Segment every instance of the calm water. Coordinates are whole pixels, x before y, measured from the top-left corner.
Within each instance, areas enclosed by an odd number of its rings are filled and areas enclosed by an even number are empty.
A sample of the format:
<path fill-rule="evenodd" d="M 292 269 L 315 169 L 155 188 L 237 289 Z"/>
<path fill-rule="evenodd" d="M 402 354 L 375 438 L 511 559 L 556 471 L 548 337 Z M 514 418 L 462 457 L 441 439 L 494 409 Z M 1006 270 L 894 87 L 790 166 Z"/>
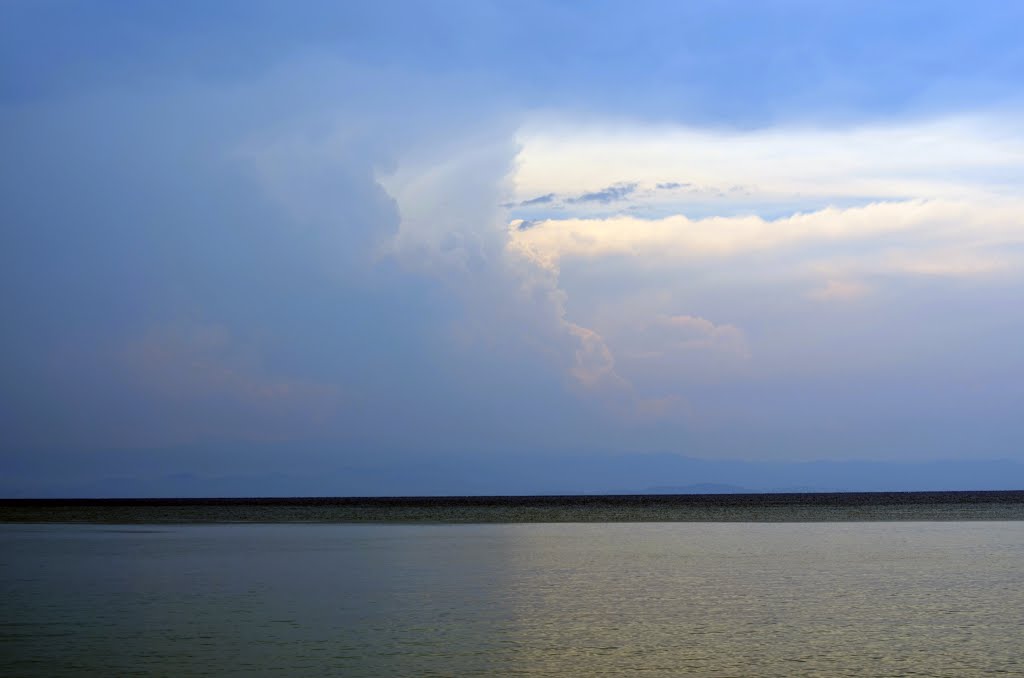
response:
<path fill-rule="evenodd" d="M 1024 522 L 682 523 L 411 525 L 0 525 L 0 675 L 341 675 L 348 676 L 507 675 L 906 676 L 1024 675 Z"/>

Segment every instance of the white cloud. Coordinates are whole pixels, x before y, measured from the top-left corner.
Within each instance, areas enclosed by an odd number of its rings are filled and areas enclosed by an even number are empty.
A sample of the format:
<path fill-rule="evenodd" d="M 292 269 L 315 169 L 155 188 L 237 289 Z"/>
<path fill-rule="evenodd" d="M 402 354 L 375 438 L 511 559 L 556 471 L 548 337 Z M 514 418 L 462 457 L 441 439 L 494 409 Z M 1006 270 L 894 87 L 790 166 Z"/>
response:
<path fill-rule="evenodd" d="M 726 277 L 756 299 L 782 275 L 799 278 L 791 302 L 855 300 L 877 289 L 880 274 L 976 276 L 1014 269 L 1006 246 L 1024 242 L 1024 203 L 990 178 L 1013 171 L 1022 155 L 1014 144 L 996 145 L 977 126 L 924 125 L 919 136 L 899 141 L 908 129 L 728 134 L 680 131 L 661 137 L 632 134 L 590 137 L 568 131 L 538 140 L 525 131 L 517 163 L 508 136 L 434 141 L 377 178 L 394 201 L 402 222 L 389 250 L 408 267 L 444 281 L 463 300 L 465 312 L 454 321 L 453 338 L 500 356 L 531 347 L 589 398 L 598 394 L 617 416 L 672 419 L 702 409 L 690 400 L 703 385 L 747 378 L 778 357 L 785 336 L 804 343 L 815 335 L 783 327 L 793 313 L 773 297 L 763 299 L 761 315 L 699 302 L 701 293 L 685 291 L 685 271 L 701 268 L 705 295 L 719 295 L 714 285 Z M 615 186 L 631 186 L 614 200 L 572 200 Z M 603 292 L 593 284 L 609 270 L 618 270 L 622 284 Z M 943 133 L 959 142 L 943 146 L 929 166 L 926 147 L 940 143 Z M 773 204 L 783 216 L 771 218 L 753 206 Z M 524 211 L 531 221 L 512 220 L 504 205 L 512 205 L 512 216 Z M 563 269 L 571 261 L 575 273 L 563 279 Z M 523 207 L 521 202 L 547 195 L 545 199 Z M 701 202 L 704 217 L 688 208 Z"/>
<path fill-rule="evenodd" d="M 555 270 L 567 259 L 585 261 L 616 256 L 620 266 L 667 269 L 694 264 L 723 267 L 739 257 L 760 257 L 759 268 L 745 271 L 748 280 L 766 274 L 765 265 L 814 279 L 811 299 L 862 297 L 866 282 L 852 288 L 850 280 L 881 275 L 972 277 L 1014 274 L 1021 270 L 1020 246 L 1024 243 L 1024 202 L 1018 192 L 1024 177 L 1024 129 L 1017 115 L 964 116 L 829 129 L 771 128 L 748 131 L 708 130 L 674 126 L 644 126 L 537 118 L 520 130 L 521 149 L 514 177 L 516 197 L 556 196 L 540 205 L 517 206 L 510 230 L 511 247 L 542 266 Z M 604 204 L 577 205 L 564 197 L 625 181 L 637 187 L 625 200 Z"/>
<path fill-rule="evenodd" d="M 569 377 L 570 384 L 587 392 L 620 397 L 632 388 L 616 373 L 614 355 L 599 333 L 567 319 L 564 291 L 560 289 L 557 272 L 542 267 L 509 244 L 505 210 L 499 206 L 509 191 L 508 180 L 514 149 L 507 135 L 439 145 L 378 179 L 396 202 L 402 219 L 399 232 L 391 244 L 391 252 L 410 269 L 424 271 L 448 283 L 466 304 L 466 312 L 452 332 L 460 342 L 483 344 L 499 355 L 503 351 L 535 350 L 552 361 L 553 367 Z"/>
<path fill-rule="evenodd" d="M 583 394 L 603 394 L 620 415 L 672 418 L 701 404 L 689 402 L 700 385 L 746 378 L 778 358 L 784 341 L 812 342 L 816 332 L 785 328 L 786 318 L 800 317 L 792 305 L 806 305 L 805 323 L 823 308 L 807 301 L 850 302 L 886 286 L 883 276 L 985 276 L 1017 270 L 1012 247 L 1024 242 L 1024 201 L 1005 189 L 1005 180 L 1024 167 L 1024 151 L 1019 143 L 997 138 L 1008 128 L 965 119 L 916 125 L 825 131 L 704 132 L 692 130 L 559 130 L 542 134 L 528 128 L 520 134 L 521 152 L 513 165 L 506 138 L 438 146 L 380 178 L 403 216 L 393 252 L 406 264 L 449 280 L 467 302 L 457 336 L 491 346 L 538 346 Z M 631 187 L 613 200 L 573 200 L 615 186 Z M 758 315 L 734 305 L 745 295 L 761 300 Z M 789 290 L 791 302 L 761 295 L 768 289 Z M 610 270 L 620 277 L 613 290 L 598 283 Z M 715 296 L 730 300 L 723 306 L 700 301 Z M 687 279 L 699 281 L 704 293 L 687 289 Z M 562 275 L 571 262 L 573 275 Z"/>
<path fill-rule="evenodd" d="M 1018 193 L 1024 178 L 1024 128 L 1011 116 L 975 116 L 825 130 L 776 128 L 742 132 L 537 121 L 521 129 L 508 231 L 508 251 L 547 271 L 564 297 L 566 321 L 587 326 L 602 338 L 608 362 L 636 394 L 637 411 L 669 418 L 679 414 L 665 404 L 682 401 L 692 414 L 705 410 L 704 386 L 735 384 L 767 375 L 820 374 L 856 368 L 859 373 L 904 364 L 920 354 L 920 323 L 929 313 L 944 292 L 971 279 L 984 287 L 964 287 L 965 295 L 1017 285 L 1024 266 L 1024 201 Z M 621 184 L 636 188 L 614 201 L 581 203 L 571 198 Z M 871 296 L 871 304 L 850 303 Z M 919 315 L 910 324 L 908 310 Z"/>
<path fill-rule="evenodd" d="M 568 120 L 536 119 L 520 131 L 521 150 L 515 180 L 517 199 L 522 200 L 550 193 L 573 194 L 621 182 L 638 182 L 642 189 L 637 197 L 651 202 L 682 205 L 716 196 L 725 202 L 837 200 L 841 198 L 895 199 L 920 198 L 962 198 L 993 194 L 1014 195 L 1024 174 L 1024 129 L 1018 115 L 949 117 L 942 119 L 830 129 L 796 128 L 771 128 L 748 131 L 707 130 L 675 126 L 641 126 L 626 124 L 590 124 Z M 673 190 L 655 190 L 658 184 L 682 184 Z"/>
<path fill-rule="evenodd" d="M 957 275 L 982 274 L 1007 267 L 1006 257 L 998 252 L 1004 246 L 1024 243 L 1024 202 L 1005 200 L 995 205 L 931 200 L 872 203 L 866 206 L 842 209 L 833 207 L 773 220 L 753 216 L 690 218 L 679 215 L 654 220 L 623 216 L 594 219 L 553 219 L 536 222 L 524 231 L 514 221 L 510 230 L 512 246 L 543 266 L 556 267 L 561 259 L 630 256 L 649 261 L 718 258 L 801 245 L 832 246 L 828 253 L 817 252 L 806 255 L 806 264 L 837 257 L 834 249 L 855 245 L 860 253 L 871 260 L 869 267 L 891 271 Z M 963 253 L 965 247 L 976 250 L 968 257 Z M 877 262 L 880 252 L 885 261 L 880 267 Z M 891 244 L 891 238 L 899 238 L 898 245 Z"/>

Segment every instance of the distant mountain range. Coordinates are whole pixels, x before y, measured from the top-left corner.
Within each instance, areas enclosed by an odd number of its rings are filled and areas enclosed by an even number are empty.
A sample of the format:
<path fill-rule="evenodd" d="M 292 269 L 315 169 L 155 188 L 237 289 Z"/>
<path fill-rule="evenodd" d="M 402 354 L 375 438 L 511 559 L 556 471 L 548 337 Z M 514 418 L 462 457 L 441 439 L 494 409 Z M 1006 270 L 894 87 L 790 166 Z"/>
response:
<path fill-rule="evenodd" d="M 554 452 L 526 452 L 518 456 L 433 453 L 347 456 L 327 449 L 312 462 L 300 466 L 290 462 L 302 455 L 271 447 L 261 458 L 246 457 L 232 468 L 225 463 L 215 466 L 207 461 L 215 457 L 199 447 L 142 455 L 99 451 L 76 465 L 70 461 L 57 469 L 26 454 L 10 465 L 19 471 L 0 478 L 0 497 L 199 497 L 394 496 L 652 494 L 724 494 L 782 492 L 868 492 L 978 490 L 1024 490 L 1024 463 L 1013 460 L 945 460 L 929 461 L 829 460 L 805 461 L 702 459 L 673 454 L 565 454 Z M 117 469 L 116 475 L 98 470 Z"/>
<path fill-rule="evenodd" d="M 697 483 L 687 485 L 675 486 L 671 485 L 665 486 L 654 486 L 646 488 L 637 494 L 736 494 L 753 493 L 756 491 L 749 488 L 726 484 L 712 483 Z"/>

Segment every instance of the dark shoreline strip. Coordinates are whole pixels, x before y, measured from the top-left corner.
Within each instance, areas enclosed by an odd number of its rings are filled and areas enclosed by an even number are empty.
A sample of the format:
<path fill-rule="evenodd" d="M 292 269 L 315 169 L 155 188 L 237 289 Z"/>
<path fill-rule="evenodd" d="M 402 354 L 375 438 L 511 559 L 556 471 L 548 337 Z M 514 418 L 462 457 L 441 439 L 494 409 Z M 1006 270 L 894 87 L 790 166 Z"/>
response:
<path fill-rule="evenodd" d="M 360 505 L 425 507 L 438 505 L 459 506 L 551 506 L 568 504 L 633 506 L 639 504 L 678 505 L 837 505 L 920 504 L 951 503 L 1024 503 L 1024 490 L 990 490 L 985 491 L 861 492 L 684 494 L 530 495 L 400 496 L 334 497 L 236 497 L 74 498 L 0 498 L 0 508 L 36 506 L 236 506 L 249 505 L 272 506 L 341 506 Z"/>
<path fill-rule="evenodd" d="M 642 522 L 647 521 L 708 522 L 805 522 L 887 520 L 1024 520 L 1024 491 L 962 491 L 946 492 L 770 493 L 766 494 L 505 496 L 396 497 L 134 498 L 0 499 L 0 522 L 171 523 L 262 522 L 396 522 L 463 523 L 526 522 Z"/>

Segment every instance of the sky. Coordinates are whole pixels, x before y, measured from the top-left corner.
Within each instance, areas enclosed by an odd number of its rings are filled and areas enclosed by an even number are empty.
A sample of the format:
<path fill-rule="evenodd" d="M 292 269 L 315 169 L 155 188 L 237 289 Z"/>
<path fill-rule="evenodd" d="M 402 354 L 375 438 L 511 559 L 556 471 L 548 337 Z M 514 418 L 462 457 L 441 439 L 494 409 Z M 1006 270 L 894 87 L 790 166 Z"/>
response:
<path fill-rule="evenodd" d="M 716 483 L 751 489 L 1010 489 L 1024 486 L 1024 49 L 1017 35 L 1024 6 L 1003 2 L 357 2 L 7 0 L 0 13 L 0 496 L 349 495 L 623 492 Z"/>

